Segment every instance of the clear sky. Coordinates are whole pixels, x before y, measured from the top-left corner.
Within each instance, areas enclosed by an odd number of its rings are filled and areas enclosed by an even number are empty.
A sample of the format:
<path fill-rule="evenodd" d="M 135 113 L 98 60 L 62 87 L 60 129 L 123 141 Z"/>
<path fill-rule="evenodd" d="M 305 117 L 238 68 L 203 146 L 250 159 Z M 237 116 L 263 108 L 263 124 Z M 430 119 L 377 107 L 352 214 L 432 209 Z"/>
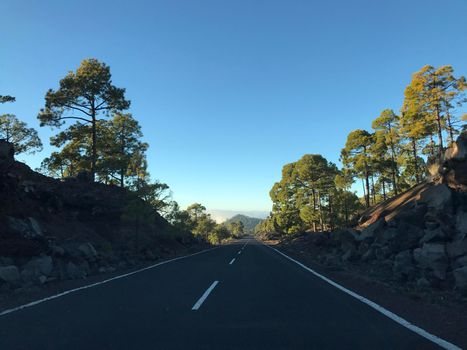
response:
<path fill-rule="evenodd" d="M 339 0 L 218 0 L 32 1 L 2 0 L 0 4 L 0 94 L 16 95 L 17 103 L 0 105 L 0 113 L 13 113 L 37 129 L 46 147 L 42 153 L 21 158 L 34 168 L 52 151 L 47 142 L 52 132 L 49 128 L 39 128 L 36 117 L 48 88 L 58 88 L 58 81 L 70 70 L 76 69 L 83 58 L 95 57 L 110 65 L 115 85 L 127 88 L 127 95 L 132 101 L 131 112 L 141 122 L 146 141 L 150 144 L 148 159 L 151 175 L 170 185 L 175 199 L 183 206 L 197 201 L 212 209 L 247 210 L 269 210 L 271 205 L 268 194 L 273 183 L 279 179 L 282 166 L 301 157 L 304 153 L 320 153 L 336 163 L 348 132 L 357 128 L 370 128 L 372 120 L 385 108 L 400 109 L 404 88 L 409 82 L 412 74 L 426 64 L 437 65 L 452 64 L 457 75 L 467 75 L 467 0 Z"/>

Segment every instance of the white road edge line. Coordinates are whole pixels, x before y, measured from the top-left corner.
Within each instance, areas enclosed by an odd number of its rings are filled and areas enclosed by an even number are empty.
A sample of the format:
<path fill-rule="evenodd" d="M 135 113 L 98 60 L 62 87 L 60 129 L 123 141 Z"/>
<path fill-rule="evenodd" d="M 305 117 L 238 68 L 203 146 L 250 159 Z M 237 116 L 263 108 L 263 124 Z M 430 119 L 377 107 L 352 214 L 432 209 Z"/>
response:
<path fill-rule="evenodd" d="M 131 272 L 122 275 L 116 276 L 106 280 L 87 285 L 77 288 L 65 291 L 61 293 L 54 295 L 22 305 L 9 309 L 0 312 L 0 317 L 23 309 L 37 305 L 41 303 L 61 297 L 66 295 L 72 293 L 82 290 L 100 285 L 119 279 L 133 275 L 143 271 L 151 269 L 168 263 L 190 257 L 210 251 L 220 247 L 215 247 L 207 249 L 191 254 L 163 261 L 147 267 Z"/>
<path fill-rule="evenodd" d="M 229 265 L 232 265 L 236 259 L 237 258 L 233 258 L 229 263 Z"/>
<path fill-rule="evenodd" d="M 204 293 L 198 301 L 193 305 L 192 310 L 198 310 L 209 295 L 219 282 L 220 281 L 214 281 L 211 285 Z"/>
<path fill-rule="evenodd" d="M 418 327 L 412 324 L 408 321 L 374 302 L 346 288 L 324 276 L 320 274 L 296 260 L 283 253 L 277 249 L 270 246 L 262 242 L 264 245 L 278 253 L 326 282 L 362 302 L 396 322 L 406 328 L 423 337 L 445 349 L 452 350 L 462 350 L 461 348 Z"/>

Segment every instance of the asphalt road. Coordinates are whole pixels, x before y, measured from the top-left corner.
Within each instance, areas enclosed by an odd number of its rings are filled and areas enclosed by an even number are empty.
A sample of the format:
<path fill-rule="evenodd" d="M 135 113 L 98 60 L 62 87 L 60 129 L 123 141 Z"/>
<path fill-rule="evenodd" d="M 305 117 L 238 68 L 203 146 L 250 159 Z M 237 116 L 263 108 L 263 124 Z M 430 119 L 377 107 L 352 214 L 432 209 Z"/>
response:
<path fill-rule="evenodd" d="M 438 348 L 435 344 L 412 332 L 366 305 L 328 284 L 273 250 L 252 239 L 248 239 L 166 264 L 123 278 L 47 301 L 0 317 L 0 349 L 67 349 L 269 349 L 427 349 Z"/>

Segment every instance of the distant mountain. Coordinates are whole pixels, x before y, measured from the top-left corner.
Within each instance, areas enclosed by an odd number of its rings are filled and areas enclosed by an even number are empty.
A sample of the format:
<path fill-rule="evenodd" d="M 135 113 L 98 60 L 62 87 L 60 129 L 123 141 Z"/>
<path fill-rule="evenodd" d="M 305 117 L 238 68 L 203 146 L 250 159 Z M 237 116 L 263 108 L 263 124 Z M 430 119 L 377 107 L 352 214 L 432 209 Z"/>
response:
<path fill-rule="evenodd" d="M 234 222 L 239 222 L 239 221 L 243 223 L 245 230 L 245 232 L 252 231 L 253 231 L 257 224 L 261 222 L 262 220 L 263 219 L 250 217 L 242 214 L 238 214 L 225 221 L 226 225 L 227 224 Z"/>
<path fill-rule="evenodd" d="M 240 211 L 230 210 L 212 209 L 208 208 L 207 211 L 216 222 L 221 223 L 239 214 L 244 215 L 248 217 L 264 219 L 265 218 L 269 215 L 269 211 Z"/>

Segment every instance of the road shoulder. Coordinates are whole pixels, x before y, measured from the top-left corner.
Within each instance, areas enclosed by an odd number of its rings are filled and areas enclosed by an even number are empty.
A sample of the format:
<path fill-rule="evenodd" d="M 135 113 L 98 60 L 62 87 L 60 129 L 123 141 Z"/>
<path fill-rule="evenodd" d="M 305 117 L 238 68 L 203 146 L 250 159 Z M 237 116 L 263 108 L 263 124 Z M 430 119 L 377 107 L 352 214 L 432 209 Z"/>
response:
<path fill-rule="evenodd" d="M 467 301 L 456 299 L 445 293 L 433 295 L 423 295 L 415 294 L 402 286 L 396 286 L 386 282 L 371 278 L 351 266 L 339 267 L 328 267 L 318 263 L 312 252 L 298 242 L 280 243 L 276 241 L 264 242 L 284 253 L 320 274 L 378 304 L 421 328 L 463 348 L 467 348 Z"/>

